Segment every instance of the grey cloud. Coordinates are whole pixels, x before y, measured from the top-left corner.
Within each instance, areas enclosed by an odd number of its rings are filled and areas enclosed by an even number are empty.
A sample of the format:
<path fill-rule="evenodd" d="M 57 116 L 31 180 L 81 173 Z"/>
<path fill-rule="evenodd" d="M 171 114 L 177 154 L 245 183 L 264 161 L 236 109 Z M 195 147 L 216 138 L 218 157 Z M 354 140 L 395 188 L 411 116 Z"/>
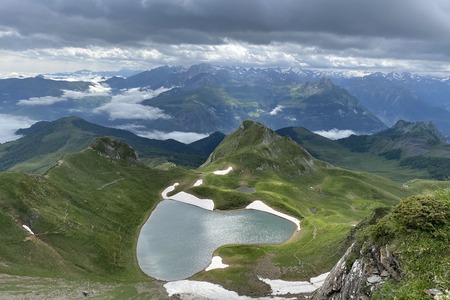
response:
<path fill-rule="evenodd" d="M 49 0 L 2 0 L 0 4 L 0 31 L 15 33 L 0 35 L 0 49 L 15 50 L 54 49 L 66 47 L 114 47 L 134 49 L 154 48 L 163 54 L 150 63 L 164 63 L 179 62 L 187 54 L 174 51 L 184 45 L 218 46 L 236 42 L 246 45 L 269 46 L 295 43 L 315 55 L 372 58 L 408 59 L 430 61 L 448 61 L 450 44 L 450 2 L 446 0 L 385 0 L 377 1 L 345 0 L 341 1 L 331 0 L 244 0 L 83 0 L 71 1 Z M 197 53 L 193 57 L 202 57 Z M 325 60 L 317 64 L 326 64 Z"/>
<path fill-rule="evenodd" d="M 449 5 L 446 0 L 424 1 L 419 0 L 373 1 L 347 0 L 343 1 L 327 0 L 314 1 L 288 0 L 277 1 L 267 0 L 230 0 L 226 1 L 214 0 L 181 1 L 169 0 L 155 0 L 143 1 L 133 0 L 121 1 L 117 0 L 103 1 L 84 0 L 72 1 L 59 1 L 5 0 L 0 5 L 0 21 L 3 26 L 16 29 L 20 33 L 24 35 L 44 34 L 52 36 L 64 43 L 89 42 L 95 40 L 110 43 L 127 43 L 166 38 L 166 43 L 217 43 L 225 38 L 240 39 L 252 42 L 254 34 L 260 35 L 260 42 L 268 43 L 281 40 L 285 37 L 296 38 L 294 33 L 326 33 L 343 36 L 363 36 L 434 40 L 448 38 L 450 23 Z M 269 33 L 264 40 L 260 34 Z M 303 41 L 300 34 L 297 41 Z M 187 31 L 191 35 L 182 35 Z"/>

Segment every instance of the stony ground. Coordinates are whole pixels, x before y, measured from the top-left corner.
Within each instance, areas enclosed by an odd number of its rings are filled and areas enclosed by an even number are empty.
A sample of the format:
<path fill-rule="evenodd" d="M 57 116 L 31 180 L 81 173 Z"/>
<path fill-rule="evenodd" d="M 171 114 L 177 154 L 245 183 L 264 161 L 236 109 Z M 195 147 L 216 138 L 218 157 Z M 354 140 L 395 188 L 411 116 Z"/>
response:
<path fill-rule="evenodd" d="M 136 283 L 104 283 L 84 281 L 72 281 L 64 279 L 52 278 L 43 278 L 15 276 L 0 274 L 0 300 L 21 299 L 95 299 L 128 299 L 132 298 L 143 299 L 168 299 L 167 294 L 162 282 L 152 281 Z"/>

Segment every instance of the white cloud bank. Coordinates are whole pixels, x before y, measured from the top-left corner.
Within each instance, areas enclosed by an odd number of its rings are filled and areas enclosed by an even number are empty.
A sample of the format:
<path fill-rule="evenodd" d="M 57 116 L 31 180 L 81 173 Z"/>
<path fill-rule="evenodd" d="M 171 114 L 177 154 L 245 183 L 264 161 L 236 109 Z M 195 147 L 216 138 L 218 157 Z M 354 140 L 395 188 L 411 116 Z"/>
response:
<path fill-rule="evenodd" d="M 88 91 L 81 91 L 63 90 L 64 94 L 64 97 L 72 99 L 81 99 L 87 97 L 106 97 L 110 96 L 111 89 L 108 85 L 104 84 L 97 83 L 93 83 L 89 88 Z"/>
<path fill-rule="evenodd" d="M 37 121 L 31 119 L 26 117 L 7 115 L 9 114 L 0 114 L 0 143 L 4 143 L 6 142 L 15 140 L 21 137 L 20 135 L 16 135 L 15 133 L 18 129 L 23 128 L 28 128 L 33 124 L 37 122 Z"/>
<path fill-rule="evenodd" d="M 119 94 L 113 96 L 110 102 L 95 109 L 94 113 L 107 113 L 110 119 L 115 120 L 119 119 L 123 120 L 136 119 L 146 120 L 167 119 L 172 117 L 164 113 L 164 111 L 159 108 L 141 104 L 145 100 L 152 98 L 169 89 L 163 88 L 155 90 L 150 90 L 135 88 L 132 89 L 126 90 Z"/>
<path fill-rule="evenodd" d="M 345 130 L 340 130 L 335 128 L 327 131 L 324 130 L 320 131 L 314 131 L 314 133 L 315 133 L 322 136 L 332 140 L 335 140 L 348 137 L 351 135 L 355 135 L 356 133 L 352 130 L 347 129 Z"/>
<path fill-rule="evenodd" d="M 280 105 L 277 105 L 270 113 L 269 111 L 269 115 L 276 115 L 283 110 L 284 106 Z"/>
<path fill-rule="evenodd" d="M 61 102 L 67 101 L 70 99 L 78 100 L 87 97 L 106 97 L 110 96 L 111 87 L 97 83 L 93 83 L 87 91 L 61 90 L 62 94 L 61 96 L 52 96 L 36 97 L 32 97 L 27 99 L 23 99 L 18 101 L 17 105 L 22 106 L 46 106 Z"/>
<path fill-rule="evenodd" d="M 43 97 L 32 97 L 27 99 L 23 99 L 18 101 L 17 105 L 22 106 L 45 106 L 55 104 L 55 103 L 67 101 L 67 98 L 63 97 L 47 96 Z"/>
<path fill-rule="evenodd" d="M 142 137 L 146 137 L 146 138 L 162 140 L 173 139 L 183 143 L 188 144 L 207 137 L 210 135 L 206 133 L 186 132 L 177 131 L 169 132 L 155 131 L 151 131 L 149 132 L 137 132 L 136 134 Z"/>

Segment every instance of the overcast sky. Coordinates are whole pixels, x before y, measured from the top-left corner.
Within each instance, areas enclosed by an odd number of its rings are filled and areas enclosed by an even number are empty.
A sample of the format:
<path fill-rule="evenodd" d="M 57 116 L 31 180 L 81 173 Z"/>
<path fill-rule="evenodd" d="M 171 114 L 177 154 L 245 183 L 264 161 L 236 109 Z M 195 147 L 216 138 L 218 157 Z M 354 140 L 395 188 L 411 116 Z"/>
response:
<path fill-rule="evenodd" d="M 450 0 L 226 0 L 0 0 L 0 74 L 31 72 L 39 73 L 85 69 L 98 70 L 116 70 L 121 68 L 148 69 L 162 65 L 188 65 L 204 62 L 220 65 L 271 66 L 288 66 L 306 68 L 325 68 L 370 71 L 405 71 L 441 74 L 448 77 L 450 70 Z"/>

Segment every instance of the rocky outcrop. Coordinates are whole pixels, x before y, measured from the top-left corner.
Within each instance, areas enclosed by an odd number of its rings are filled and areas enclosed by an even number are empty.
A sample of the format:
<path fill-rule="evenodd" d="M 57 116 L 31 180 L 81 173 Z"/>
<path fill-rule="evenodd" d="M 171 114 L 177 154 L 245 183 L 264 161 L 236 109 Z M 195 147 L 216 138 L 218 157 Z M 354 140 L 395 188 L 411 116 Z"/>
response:
<path fill-rule="evenodd" d="M 128 145 L 120 141 L 107 137 L 99 137 L 89 146 L 94 150 L 101 155 L 105 156 L 112 160 L 118 161 L 120 160 L 125 161 L 129 163 L 132 163 L 138 160 L 138 157 L 135 151 Z"/>
<path fill-rule="evenodd" d="M 381 247 L 365 244 L 358 250 L 353 243 L 332 270 L 322 286 L 313 294 L 312 299 L 317 300 L 322 300 L 327 299 L 338 300 L 355 299 L 362 300 L 369 299 L 373 292 L 379 288 L 387 279 L 391 277 L 397 280 L 401 279 L 398 262 L 389 250 L 387 246 Z"/>

